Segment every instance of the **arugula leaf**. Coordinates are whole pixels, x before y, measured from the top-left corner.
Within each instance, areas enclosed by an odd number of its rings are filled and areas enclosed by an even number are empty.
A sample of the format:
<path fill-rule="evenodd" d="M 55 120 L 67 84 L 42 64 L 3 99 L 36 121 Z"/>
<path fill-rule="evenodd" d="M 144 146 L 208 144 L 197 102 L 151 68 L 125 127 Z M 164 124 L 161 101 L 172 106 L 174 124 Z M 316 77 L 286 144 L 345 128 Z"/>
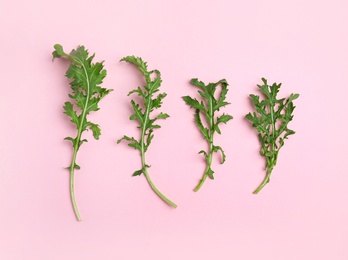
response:
<path fill-rule="evenodd" d="M 221 152 L 222 157 L 221 164 L 225 163 L 226 156 L 222 148 L 214 145 L 214 133 L 222 134 L 219 125 L 224 122 L 225 124 L 233 118 L 231 115 L 223 114 L 219 117 L 215 117 L 215 112 L 221 110 L 219 109 L 231 103 L 225 101 L 228 90 L 228 85 L 227 80 L 223 79 L 215 83 L 210 83 L 207 85 L 195 78 L 190 81 L 192 85 L 201 88 L 197 91 L 203 99 L 201 102 L 194 98 L 187 96 L 182 97 L 185 103 L 195 110 L 194 119 L 203 137 L 209 145 L 209 151 L 200 150 L 199 154 L 203 154 L 206 161 L 207 166 L 202 178 L 199 183 L 195 188 L 194 191 L 198 191 L 205 181 L 207 177 L 214 179 L 214 172 L 211 168 L 213 152 Z M 218 99 L 215 98 L 215 93 L 218 86 L 221 86 L 221 92 Z M 204 126 L 202 122 L 201 115 L 205 118 L 207 127 Z"/>
<path fill-rule="evenodd" d="M 141 131 L 141 136 L 139 140 L 137 140 L 133 137 L 124 136 L 116 142 L 119 143 L 123 140 L 128 142 L 128 146 L 132 147 L 140 151 L 142 164 L 142 168 L 134 172 L 132 176 L 139 176 L 143 173 L 153 191 L 166 203 L 170 206 L 175 208 L 178 206 L 162 194 L 153 183 L 147 169 L 150 167 L 146 164 L 145 157 L 146 152 L 154 136 L 153 131 L 161 126 L 153 123 L 160 119 L 165 119 L 169 117 L 168 114 L 160 112 L 157 116 L 153 117 L 150 113 L 161 107 L 163 100 L 166 96 L 166 93 L 159 93 L 155 97 L 155 93 L 159 92 L 159 88 L 162 82 L 160 71 L 156 70 L 148 71 L 147 63 L 142 60 L 142 58 L 133 56 L 127 56 L 120 60 L 134 64 L 145 78 L 146 84 L 143 88 L 139 87 L 137 89 L 130 91 L 128 95 L 134 94 L 135 93 L 142 98 L 142 106 L 133 100 L 130 102 L 135 113 L 130 116 L 130 120 L 136 120 L 140 123 L 138 127 Z"/>
<path fill-rule="evenodd" d="M 295 134 L 295 132 L 288 128 L 288 124 L 293 118 L 292 113 L 295 107 L 292 102 L 299 97 L 299 94 L 292 94 L 287 98 L 277 99 L 277 95 L 280 89 L 281 84 L 274 83 L 273 85 L 268 85 L 266 79 L 262 77 L 263 85 L 257 85 L 263 94 L 265 99 L 261 101 L 259 96 L 251 94 L 250 97 L 257 113 L 248 113 L 245 118 L 251 121 L 253 127 L 258 131 L 258 137 L 261 144 L 260 155 L 266 158 L 266 175 L 263 181 L 253 193 L 256 194 L 269 182 L 272 171 L 277 162 L 278 154 L 280 149 L 284 144 L 284 139 L 287 139 L 289 135 Z"/>
<path fill-rule="evenodd" d="M 103 69 L 103 62 L 92 63 L 94 55 L 90 56 L 84 46 L 79 46 L 76 50 L 72 50 L 69 54 L 65 53 L 62 46 L 58 44 L 54 45 L 53 59 L 62 57 L 66 58 L 71 62 L 65 76 L 71 79 L 70 86 L 73 92 L 68 96 L 74 100 L 79 112 L 75 111 L 74 104 L 70 102 L 66 102 L 63 108 L 66 115 L 70 117 L 72 123 L 76 124 L 77 130 L 77 138 L 67 137 L 64 139 L 71 141 L 74 149 L 71 163 L 68 169 L 70 170 L 70 194 L 73 207 L 77 220 L 81 222 L 81 218 L 77 206 L 74 191 L 74 169 L 80 169 L 76 162 L 77 153 L 82 143 L 88 141 L 85 139 L 81 140 L 82 133 L 87 130 L 90 129 L 93 133 L 94 138 L 98 140 L 101 133 L 100 126 L 86 120 L 90 112 L 99 110 L 98 103 L 102 98 L 112 91 L 112 90 L 99 87 L 106 75 L 106 70 Z"/>

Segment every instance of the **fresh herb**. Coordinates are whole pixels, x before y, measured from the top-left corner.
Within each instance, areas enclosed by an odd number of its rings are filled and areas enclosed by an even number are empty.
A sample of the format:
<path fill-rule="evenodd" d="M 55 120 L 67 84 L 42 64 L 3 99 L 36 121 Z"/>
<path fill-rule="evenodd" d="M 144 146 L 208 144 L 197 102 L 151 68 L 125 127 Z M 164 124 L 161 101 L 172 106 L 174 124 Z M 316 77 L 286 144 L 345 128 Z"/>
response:
<path fill-rule="evenodd" d="M 64 113 L 71 118 L 71 122 L 75 124 L 77 128 L 77 134 L 76 138 L 68 137 L 64 139 L 71 141 L 74 149 L 71 163 L 68 168 L 70 171 L 70 193 L 72 204 L 77 220 L 81 222 L 81 218 L 77 206 L 74 193 L 74 169 L 81 169 L 76 163 L 76 159 L 77 153 L 82 143 L 88 141 L 81 138 L 83 132 L 89 129 L 93 132 L 94 138 L 98 140 L 101 133 L 100 126 L 87 120 L 87 116 L 90 112 L 99 110 L 98 104 L 101 99 L 108 94 L 111 90 L 99 87 L 106 75 L 106 70 L 103 69 L 103 62 L 93 63 L 92 62 L 94 55 L 90 56 L 84 46 L 79 46 L 76 50 L 72 50 L 70 54 L 65 53 L 61 45 L 57 44 L 54 47 L 53 58 L 66 57 L 70 62 L 70 66 L 66 73 L 66 77 L 73 80 L 69 84 L 74 93 L 68 95 L 69 97 L 74 100 L 75 105 L 70 102 L 65 102 L 64 109 Z M 75 110 L 76 105 L 78 107 L 79 113 Z"/>
<path fill-rule="evenodd" d="M 128 96 L 135 93 L 143 99 L 143 108 L 133 100 L 130 102 L 134 110 L 134 114 L 130 116 L 130 120 L 136 120 L 140 123 L 138 127 L 141 132 L 140 140 L 137 140 L 133 137 L 124 136 L 116 142 L 119 143 L 123 140 L 127 141 L 129 146 L 140 151 L 142 165 L 141 169 L 134 172 L 132 176 L 138 176 L 143 173 L 153 191 L 166 203 L 172 207 L 176 208 L 178 206 L 162 194 L 153 183 L 147 170 L 149 167 L 146 162 L 145 158 L 146 152 L 154 136 L 154 130 L 161 127 L 157 122 L 157 120 L 169 118 L 169 115 L 161 112 L 155 117 L 150 117 L 150 114 L 156 109 L 160 108 L 162 104 L 162 100 L 166 97 L 167 93 L 158 93 L 154 98 L 154 94 L 158 92 L 162 81 L 160 72 L 157 70 L 148 71 L 147 64 L 140 57 L 128 56 L 120 60 L 134 64 L 144 77 L 147 84 L 143 88 L 139 87 L 136 89 L 129 92 Z"/>
<path fill-rule="evenodd" d="M 295 134 L 295 132 L 288 128 L 288 124 L 293 118 L 292 114 L 295 108 L 292 101 L 298 98 L 300 94 L 292 94 L 287 98 L 277 99 L 277 94 L 281 86 L 281 82 L 280 84 L 267 85 L 267 80 L 262 77 L 263 85 L 257 85 L 263 94 L 265 99 L 261 101 L 259 96 L 251 94 L 250 96 L 257 113 L 250 113 L 246 115 L 246 118 L 252 122 L 252 126 L 258 131 L 258 137 L 261 144 L 260 155 L 266 158 L 266 165 L 265 170 L 267 171 L 266 176 L 263 181 L 253 193 L 256 194 L 269 182 L 272 171 L 277 162 L 278 154 L 280 149 L 284 144 L 284 139 L 287 139 L 289 135 Z"/>
<path fill-rule="evenodd" d="M 222 155 L 221 164 L 225 163 L 226 156 L 222 148 L 214 145 L 214 136 L 215 132 L 221 134 L 219 124 L 226 123 L 233 118 L 232 116 L 227 114 L 223 114 L 219 117 L 215 117 L 215 112 L 221 110 L 219 109 L 231 103 L 226 102 L 225 100 L 228 90 L 227 88 L 228 84 L 226 80 L 224 79 L 216 83 L 210 83 L 206 85 L 201 81 L 197 81 L 199 80 L 195 78 L 191 80 L 191 84 L 201 89 L 198 92 L 205 102 L 202 101 L 200 102 L 196 99 L 189 96 L 184 96 L 183 98 L 187 105 L 195 109 L 196 109 L 194 119 L 204 138 L 209 145 L 209 149 L 207 152 L 203 150 L 200 151 L 199 154 L 203 154 L 206 161 L 207 166 L 202 178 L 199 183 L 195 188 L 194 191 L 198 191 L 206 180 L 207 176 L 212 179 L 214 179 L 214 172 L 211 167 L 213 154 L 214 152 L 218 152 L 220 151 Z M 220 84 L 221 86 L 221 92 L 217 100 L 215 97 L 215 91 Z M 205 118 L 207 127 L 203 126 L 201 118 L 201 113 Z"/>

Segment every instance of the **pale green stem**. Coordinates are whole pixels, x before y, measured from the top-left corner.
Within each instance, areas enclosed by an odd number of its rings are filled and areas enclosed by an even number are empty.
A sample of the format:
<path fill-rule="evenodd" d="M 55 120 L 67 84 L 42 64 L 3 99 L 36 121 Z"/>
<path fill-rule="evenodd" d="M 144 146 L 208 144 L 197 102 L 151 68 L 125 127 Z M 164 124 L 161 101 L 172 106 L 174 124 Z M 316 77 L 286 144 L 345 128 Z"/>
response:
<path fill-rule="evenodd" d="M 258 194 L 259 190 L 260 192 L 266 184 L 269 183 L 272 170 L 276 163 L 276 157 L 273 157 L 269 159 L 271 163 L 267 163 L 267 173 L 263 181 L 262 182 L 256 189 L 253 193 L 256 194 Z M 274 116 L 274 105 L 271 101 L 270 106 L 270 111 L 272 126 L 272 134 L 274 142 L 272 144 L 271 149 L 273 153 L 275 150 L 275 146 L 276 130 L 276 124 Z"/>
<path fill-rule="evenodd" d="M 70 167 L 70 195 L 73 208 L 75 215 L 78 221 L 82 221 L 78 210 L 76 201 L 74 191 L 74 171 L 76 156 L 76 152 L 74 151 L 73 159 L 72 163 Z"/>
<path fill-rule="evenodd" d="M 212 156 L 213 152 L 212 151 L 212 142 L 210 145 L 209 155 L 208 153 L 207 162 L 207 166 L 202 178 L 198 184 L 194 189 L 195 193 L 196 192 L 201 188 L 205 181 L 208 176 L 208 172 L 210 168 L 211 170 Z"/>
<path fill-rule="evenodd" d="M 142 166 L 143 172 L 152 190 L 166 203 L 170 206 L 174 208 L 178 207 L 175 203 L 170 200 L 159 191 L 152 181 L 147 170 L 147 168 L 145 158 L 145 133 L 147 121 L 149 117 L 151 99 L 149 98 L 146 109 L 145 118 L 145 119 L 142 125 L 142 133 L 140 143 L 141 141 L 141 148 L 140 153 L 141 151 Z"/>
<path fill-rule="evenodd" d="M 273 167 L 269 169 L 268 170 L 266 176 L 260 185 L 254 190 L 253 194 L 258 194 L 258 192 L 260 192 L 263 188 L 270 180 L 270 178 Z"/>
<path fill-rule="evenodd" d="M 74 191 L 74 173 L 76 162 L 76 158 L 78 149 L 79 149 L 82 132 L 82 128 L 84 124 L 84 119 L 85 121 L 87 107 L 90 96 L 90 82 L 89 80 L 87 71 L 85 67 L 81 61 L 80 62 L 85 74 L 87 84 L 86 99 L 85 105 L 83 111 L 82 110 L 81 122 L 79 123 L 78 132 L 77 136 L 75 140 L 74 151 L 71 164 L 70 167 L 70 192 L 71 200 L 75 215 L 78 221 L 82 221 L 82 220 L 79 213 L 76 201 Z"/>
<path fill-rule="evenodd" d="M 211 170 L 212 157 L 213 153 L 213 149 L 214 133 L 214 114 L 213 109 L 212 98 L 210 98 L 208 103 L 209 119 L 210 131 L 209 135 L 210 134 L 208 142 L 209 142 L 209 150 L 208 155 L 206 159 L 207 163 L 207 166 L 202 178 L 198 184 L 194 189 L 195 193 L 196 192 L 201 188 L 205 181 L 208 175 L 209 170 Z"/>

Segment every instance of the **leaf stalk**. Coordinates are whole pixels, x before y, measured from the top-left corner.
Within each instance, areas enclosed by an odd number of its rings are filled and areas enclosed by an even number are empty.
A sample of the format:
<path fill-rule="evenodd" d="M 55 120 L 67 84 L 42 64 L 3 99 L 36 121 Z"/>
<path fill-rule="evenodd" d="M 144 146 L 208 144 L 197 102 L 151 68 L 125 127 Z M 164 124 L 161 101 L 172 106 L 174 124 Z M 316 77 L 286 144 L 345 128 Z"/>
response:
<path fill-rule="evenodd" d="M 170 200 L 164 195 L 159 191 L 152 181 L 149 174 L 147 170 L 148 167 L 146 163 L 145 156 L 146 151 L 145 150 L 145 137 L 147 122 L 149 119 L 149 115 L 151 108 L 151 104 L 152 102 L 150 94 L 147 103 L 144 121 L 142 125 L 142 132 L 140 141 L 141 143 L 141 151 L 140 149 L 141 154 L 142 166 L 143 172 L 151 188 L 156 194 L 160 198 L 171 207 L 176 208 L 177 206 L 175 203 Z"/>
<path fill-rule="evenodd" d="M 76 158 L 77 150 L 74 149 L 74 152 L 72 162 L 70 168 L 70 194 L 72 205 L 76 218 L 78 221 L 82 221 L 82 219 L 79 212 L 76 201 L 75 197 L 74 188 L 74 176 L 75 162 Z"/>
<path fill-rule="evenodd" d="M 206 169 L 201 180 L 200 180 L 198 184 L 194 189 L 195 192 L 199 191 L 208 176 L 209 170 L 211 170 L 212 159 L 213 151 L 213 142 L 211 142 L 210 145 L 209 149 L 209 153 L 206 162 L 207 160 L 207 164 Z"/>

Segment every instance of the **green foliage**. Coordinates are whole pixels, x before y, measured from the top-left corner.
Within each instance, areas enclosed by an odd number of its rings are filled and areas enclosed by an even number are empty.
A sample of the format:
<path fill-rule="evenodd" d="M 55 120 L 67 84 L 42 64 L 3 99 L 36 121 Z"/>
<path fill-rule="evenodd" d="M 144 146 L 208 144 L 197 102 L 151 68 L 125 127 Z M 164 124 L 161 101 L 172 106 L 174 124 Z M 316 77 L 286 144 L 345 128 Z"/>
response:
<path fill-rule="evenodd" d="M 74 101 L 75 105 L 69 101 L 64 104 L 64 113 L 70 118 L 72 123 L 74 123 L 77 129 L 77 135 L 75 138 L 71 137 L 66 137 L 65 140 L 71 141 L 74 149 L 71 165 L 69 167 L 71 180 L 70 189 L 73 205 L 77 219 L 81 221 L 77 208 L 74 195 L 73 182 L 74 169 L 81 169 L 76 163 L 76 155 L 82 143 L 87 142 L 86 138 L 81 140 L 82 133 L 88 129 L 92 131 L 94 138 L 98 140 L 101 134 L 101 131 L 99 125 L 88 121 L 87 118 L 90 112 L 99 110 L 98 104 L 101 99 L 108 94 L 112 90 L 99 87 L 106 75 L 106 70 L 105 70 L 102 62 L 92 63 L 94 55 L 90 56 L 84 46 L 79 46 L 76 50 L 72 50 L 69 54 L 65 53 L 61 45 L 57 44 L 54 45 L 53 58 L 67 58 L 70 62 L 70 66 L 65 74 L 67 78 L 71 79 L 70 86 L 73 93 L 68 95 Z"/>
<path fill-rule="evenodd" d="M 194 119 L 203 137 L 209 143 L 209 152 L 202 150 L 198 154 L 203 154 L 207 164 L 207 166 L 202 179 L 194 190 L 198 191 L 203 184 L 207 176 L 214 180 L 214 172 L 211 168 L 212 158 L 214 152 L 221 152 L 222 159 L 221 160 L 221 164 L 225 162 L 226 156 L 222 148 L 214 145 L 214 133 L 222 134 L 220 128 L 221 123 L 226 123 L 233 118 L 231 115 L 223 114 L 218 117 L 215 116 L 215 112 L 221 110 L 219 109 L 231 103 L 225 101 L 228 90 L 228 82 L 224 79 L 216 83 L 210 83 L 207 85 L 195 78 L 191 80 L 191 84 L 199 88 L 198 92 L 203 100 L 199 101 L 195 98 L 188 96 L 184 96 L 183 99 L 190 107 L 195 109 Z M 216 92 L 218 86 L 221 86 L 221 92 L 218 98 L 215 98 Z M 203 125 L 201 115 L 205 118 L 206 126 Z"/>
<path fill-rule="evenodd" d="M 275 164 L 276 166 L 279 151 L 284 144 L 284 140 L 288 138 L 288 136 L 295 134 L 295 132 L 288 128 L 288 124 L 293 118 L 292 114 L 295 108 L 292 101 L 299 97 L 299 94 L 292 94 L 287 98 L 277 99 L 277 95 L 280 89 L 281 84 L 268 85 L 266 79 L 262 78 L 263 85 L 257 85 L 265 98 L 260 101 L 260 97 L 256 95 L 251 94 L 250 97 L 255 108 L 256 112 L 247 114 L 246 117 L 251 122 L 253 127 L 258 131 L 258 137 L 261 144 L 260 155 L 265 157 L 267 174 L 264 180 L 261 184 L 254 192 L 256 194 L 269 182 L 271 173 Z"/>
<path fill-rule="evenodd" d="M 165 93 L 158 93 L 162 81 L 160 72 L 157 70 L 148 71 L 147 64 L 140 57 L 128 56 L 120 60 L 125 61 L 135 65 L 145 78 L 146 84 L 143 88 L 139 87 L 136 89 L 129 92 L 128 96 L 132 94 L 136 94 L 142 99 L 142 104 L 139 104 L 134 100 L 129 101 L 135 113 L 130 116 L 130 120 L 134 120 L 138 122 L 138 127 L 141 131 L 141 138 L 138 140 L 133 137 L 129 137 L 125 135 L 116 142 L 119 143 L 123 140 L 128 142 L 128 146 L 140 151 L 142 162 L 142 168 L 134 172 L 132 176 L 137 176 L 144 174 L 154 192 L 165 202 L 169 205 L 175 208 L 177 206 L 162 194 L 154 185 L 151 180 L 147 170 L 150 167 L 146 164 L 145 155 L 154 137 L 154 130 L 162 127 L 158 124 L 158 120 L 167 119 L 169 115 L 161 112 L 156 116 L 151 116 L 155 109 L 161 108 L 163 101 L 167 94 Z"/>

